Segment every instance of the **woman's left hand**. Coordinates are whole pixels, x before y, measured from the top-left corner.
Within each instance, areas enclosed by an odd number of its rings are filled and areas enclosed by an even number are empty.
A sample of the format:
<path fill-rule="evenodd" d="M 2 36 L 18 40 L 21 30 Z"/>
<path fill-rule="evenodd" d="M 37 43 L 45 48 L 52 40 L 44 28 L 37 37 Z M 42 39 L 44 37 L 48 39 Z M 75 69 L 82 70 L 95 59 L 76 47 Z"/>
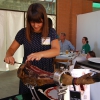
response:
<path fill-rule="evenodd" d="M 43 56 L 43 54 L 38 52 L 39 53 L 32 53 L 28 56 L 27 57 L 26 61 L 27 61 L 40 60 Z"/>

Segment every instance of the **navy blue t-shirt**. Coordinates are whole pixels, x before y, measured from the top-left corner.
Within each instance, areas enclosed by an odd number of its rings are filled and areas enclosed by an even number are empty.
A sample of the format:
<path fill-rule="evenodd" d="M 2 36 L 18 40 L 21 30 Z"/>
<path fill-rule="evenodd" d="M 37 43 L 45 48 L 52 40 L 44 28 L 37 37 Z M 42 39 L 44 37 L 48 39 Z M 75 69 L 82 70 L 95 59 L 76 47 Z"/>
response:
<path fill-rule="evenodd" d="M 32 33 L 32 42 L 31 43 L 26 39 L 25 28 L 24 28 L 20 30 L 17 34 L 15 38 L 15 39 L 18 43 L 22 45 L 23 43 L 24 51 L 23 63 L 24 63 L 26 59 L 29 54 L 41 51 L 49 50 L 51 47 L 51 42 L 50 45 L 42 45 L 42 40 L 41 42 L 42 34 L 40 33 Z M 37 61 L 36 60 L 32 61 L 32 64 L 35 66 L 40 67 L 38 68 L 42 69 L 46 71 L 53 72 L 53 58 L 41 58 L 41 60 Z M 57 34 L 55 30 L 51 28 L 49 33 L 48 36 L 49 38 L 50 36 L 50 42 L 55 39 L 57 39 Z"/>

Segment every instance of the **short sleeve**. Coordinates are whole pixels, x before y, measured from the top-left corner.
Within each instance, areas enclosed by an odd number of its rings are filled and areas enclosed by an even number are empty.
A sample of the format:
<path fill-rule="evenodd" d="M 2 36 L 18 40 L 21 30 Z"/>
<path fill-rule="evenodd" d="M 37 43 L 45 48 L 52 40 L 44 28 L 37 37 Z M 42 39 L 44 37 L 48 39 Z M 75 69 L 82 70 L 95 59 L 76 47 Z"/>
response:
<path fill-rule="evenodd" d="M 51 41 L 57 39 L 58 39 L 58 37 L 57 33 L 55 29 L 51 28 L 50 31 L 49 35 L 51 39 Z"/>
<path fill-rule="evenodd" d="M 23 29 L 19 30 L 15 37 L 15 39 L 18 43 L 22 45 L 23 43 L 23 41 L 25 37 L 25 28 L 21 28 Z"/>

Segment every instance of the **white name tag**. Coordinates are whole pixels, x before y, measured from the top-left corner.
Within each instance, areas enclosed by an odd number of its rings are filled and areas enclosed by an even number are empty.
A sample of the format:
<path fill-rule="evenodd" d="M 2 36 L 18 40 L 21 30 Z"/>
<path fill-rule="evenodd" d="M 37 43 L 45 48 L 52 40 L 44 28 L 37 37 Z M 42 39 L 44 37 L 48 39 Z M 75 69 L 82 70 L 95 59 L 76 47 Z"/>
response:
<path fill-rule="evenodd" d="M 50 37 L 45 38 L 47 39 L 43 38 L 42 39 L 42 45 L 50 45 Z"/>

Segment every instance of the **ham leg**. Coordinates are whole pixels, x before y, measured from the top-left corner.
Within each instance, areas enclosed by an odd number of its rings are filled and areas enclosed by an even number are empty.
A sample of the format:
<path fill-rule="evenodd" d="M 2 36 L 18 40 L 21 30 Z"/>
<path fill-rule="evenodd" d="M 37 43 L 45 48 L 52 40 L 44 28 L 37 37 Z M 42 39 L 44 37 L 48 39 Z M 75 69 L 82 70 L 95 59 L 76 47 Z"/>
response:
<path fill-rule="evenodd" d="M 22 81 L 24 84 L 29 84 L 33 86 L 41 86 L 47 84 L 51 84 L 55 83 L 53 79 L 53 77 L 54 73 L 51 73 L 38 68 L 38 67 L 31 65 L 28 61 L 27 63 L 20 65 L 19 69 L 18 67 L 17 75 Z M 74 84 L 78 85 L 91 84 L 97 82 L 99 82 L 100 80 L 100 73 L 97 73 L 93 75 L 90 73 L 89 73 L 77 78 L 72 77 L 69 73 L 64 73 L 66 74 L 62 74 L 61 79 L 62 84 L 65 85 L 72 85 L 72 82 L 74 82 Z M 59 70 L 60 69 L 56 70 L 58 72 Z"/>

